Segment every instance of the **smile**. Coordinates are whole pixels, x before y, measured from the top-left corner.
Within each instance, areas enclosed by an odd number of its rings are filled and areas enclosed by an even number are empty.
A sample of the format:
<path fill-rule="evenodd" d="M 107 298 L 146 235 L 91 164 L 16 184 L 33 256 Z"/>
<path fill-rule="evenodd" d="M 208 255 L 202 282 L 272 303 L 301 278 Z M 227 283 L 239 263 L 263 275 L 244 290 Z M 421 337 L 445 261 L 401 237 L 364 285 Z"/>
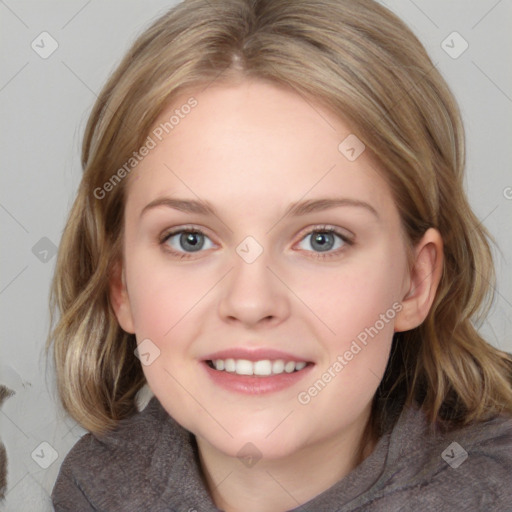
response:
<path fill-rule="evenodd" d="M 269 376 L 297 372 L 305 368 L 308 363 L 301 361 L 286 361 L 282 359 L 273 360 L 267 359 L 252 361 L 245 359 L 237 359 L 230 358 L 226 359 L 207 360 L 207 364 L 214 370 L 247 376 Z"/>

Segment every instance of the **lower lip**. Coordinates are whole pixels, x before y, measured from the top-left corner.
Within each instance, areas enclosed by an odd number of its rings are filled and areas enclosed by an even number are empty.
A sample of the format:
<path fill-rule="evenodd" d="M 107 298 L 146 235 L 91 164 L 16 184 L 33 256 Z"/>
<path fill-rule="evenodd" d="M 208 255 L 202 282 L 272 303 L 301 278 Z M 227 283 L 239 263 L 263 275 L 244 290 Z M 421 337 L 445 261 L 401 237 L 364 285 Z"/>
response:
<path fill-rule="evenodd" d="M 210 367 L 204 360 L 202 364 L 209 376 L 215 384 L 229 391 L 245 394 L 254 395 L 277 392 L 290 387 L 297 383 L 304 377 L 309 374 L 314 365 L 309 364 L 301 370 L 290 373 L 284 373 L 276 375 L 266 376 L 247 376 L 229 372 L 216 370 Z"/>

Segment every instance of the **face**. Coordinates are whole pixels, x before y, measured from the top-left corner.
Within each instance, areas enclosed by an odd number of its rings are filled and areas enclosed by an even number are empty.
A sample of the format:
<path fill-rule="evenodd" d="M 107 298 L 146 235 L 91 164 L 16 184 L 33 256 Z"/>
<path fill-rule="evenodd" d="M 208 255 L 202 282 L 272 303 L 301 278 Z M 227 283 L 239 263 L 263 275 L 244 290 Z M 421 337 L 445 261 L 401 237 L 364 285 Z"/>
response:
<path fill-rule="evenodd" d="M 357 159 L 341 142 L 352 133 L 349 127 L 327 110 L 309 103 L 291 90 L 256 80 L 235 85 L 217 85 L 181 96 L 162 114 L 150 135 L 156 144 L 130 175 L 125 213 L 123 285 L 114 292 L 117 316 L 123 329 L 134 333 L 148 364 L 142 366 L 150 387 L 168 413 L 186 428 L 226 455 L 235 456 L 249 442 L 266 458 L 279 458 L 318 444 L 332 442 L 351 429 L 364 427 L 372 398 L 383 375 L 408 278 L 405 244 L 397 210 L 389 189 L 366 150 Z M 198 104 L 163 137 L 161 126 L 193 95 Z"/>

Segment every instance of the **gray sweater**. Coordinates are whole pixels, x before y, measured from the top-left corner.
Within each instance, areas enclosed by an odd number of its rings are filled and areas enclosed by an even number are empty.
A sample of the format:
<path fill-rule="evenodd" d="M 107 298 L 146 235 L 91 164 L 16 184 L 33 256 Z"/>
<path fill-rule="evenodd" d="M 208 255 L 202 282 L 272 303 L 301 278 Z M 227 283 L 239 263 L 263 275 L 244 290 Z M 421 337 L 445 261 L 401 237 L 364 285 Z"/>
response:
<path fill-rule="evenodd" d="M 394 426 L 380 438 L 373 452 L 349 474 L 330 488 L 293 511 L 310 512 L 396 512 L 403 511 L 512 512 L 512 417 L 500 417 L 446 434 L 429 434 L 424 414 L 417 407 L 404 408 Z M 214 504 L 202 479 L 194 436 L 179 425 L 168 415 L 156 398 L 152 398 L 146 408 L 131 418 L 122 421 L 116 431 L 99 437 L 87 433 L 75 445 L 64 460 L 52 494 L 55 511 L 162 512 L 210 512 L 219 510 Z"/>

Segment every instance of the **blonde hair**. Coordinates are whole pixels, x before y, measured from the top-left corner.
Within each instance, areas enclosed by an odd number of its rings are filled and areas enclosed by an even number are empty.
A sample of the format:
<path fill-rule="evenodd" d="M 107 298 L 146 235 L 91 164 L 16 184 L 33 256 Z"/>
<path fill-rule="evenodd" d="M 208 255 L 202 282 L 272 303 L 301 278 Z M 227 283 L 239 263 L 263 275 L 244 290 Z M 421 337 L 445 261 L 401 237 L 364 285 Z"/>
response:
<path fill-rule="evenodd" d="M 386 372 L 375 397 L 372 417 L 375 434 L 390 405 L 400 399 L 419 402 L 432 423 L 439 421 L 451 428 L 512 411 L 512 358 L 487 343 L 478 333 L 471 320 L 486 314 L 492 298 L 493 264 L 486 231 L 471 210 L 463 189 L 464 135 L 458 107 L 448 87 L 417 38 L 398 17 L 372 0 L 227 0 L 218 1 L 186 0 L 161 17 L 137 39 L 101 92 L 89 118 L 84 137 L 82 159 L 84 174 L 61 241 L 51 293 L 52 326 L 46 349 L 53 348 L 59 394 L 65 410 L 85 428 L 97 434 L 114 428 L 118 421 L 136 413 L 135 396 L 145 382 L 140 362 L 134 355 L 136 337 L 121 330 L 109 301 L 109 277 L 121 255 L 124 205 L 128 179 L 121 180 L 99 199 L 97 192 L 144 142 L 159 113 L 180 93 L 195 86 L 253 78 L 290 86 L 309 101 L 324 105 L 345 120 L 375 158 L 392 190 L 409 244 L 414 245 L 430 226 L 439 230 L 444 240 L 444 268 L 435 301 L 425 322 L 414 330 L 396 334 Z"/>

